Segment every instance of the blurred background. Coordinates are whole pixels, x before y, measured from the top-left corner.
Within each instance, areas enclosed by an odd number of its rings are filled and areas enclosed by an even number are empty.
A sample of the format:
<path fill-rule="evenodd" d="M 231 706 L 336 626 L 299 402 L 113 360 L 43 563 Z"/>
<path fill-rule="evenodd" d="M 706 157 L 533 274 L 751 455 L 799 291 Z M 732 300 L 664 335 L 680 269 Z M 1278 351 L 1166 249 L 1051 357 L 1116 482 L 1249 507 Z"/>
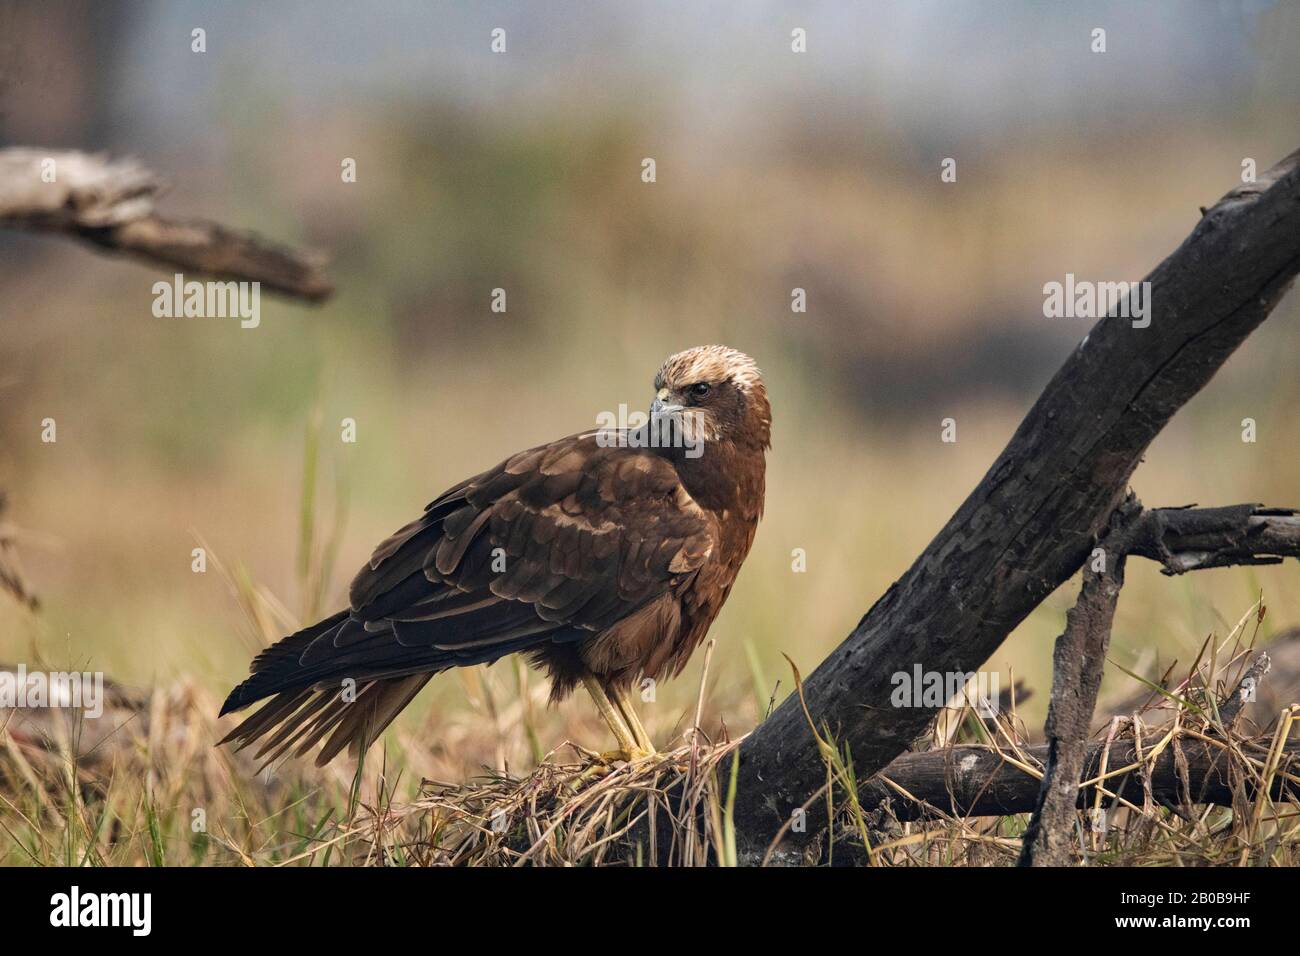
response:
<path fill-rule="evenodd" d="M 1239 184 L 1244 158 L 1264 169 L 1300 145 L 1300 8 L 1286 3 L 596 3 L 70 2 L 0 5 L 0 138 L 6 144 L 133 154 L 171 183 L 162 213 L 207 217 L 331 254 L 338 295 L 315 309 L 263 295 L 261 324 L 153 317 L 151 284 L 170 273 L 55 239 L 0 232 L 0 476 L 39 613 L 0 600 L 0 657 L 94 671 L 140 686 L 186 679 L 219 696 L 242 677 L 261 636 L 249 619 L 261 613 L 276 626 L 342 606 L 349 578 L 375 544 L 450 484 L 523 448 L 592 426 L 600 410 L 648 407 L 654 370 L 670 352 L 719 341 L 751 353 L 764 369 L 775 411 L 766 518 L 730 602 L 713 629 L 704 726 L 741 733 L 793 685 L 784 653 L 808 674 L 915 558 L 979 479 L 1090 321 L 1043 318 L 1043 284 L 1065 278 L 1138 281 L 1186 236 L 1205 207 Z M 1300 310 L 1294 293 L 1158 439 L 1133 482 L 1145 504 L 1300 503 Z M 506 662 L 436 679 L 395 728 L 447 776 L 535 760 L 513 722 L 529 712 L 545 749 L 567 736 L 596 747 L 607 742 L 584 701 L 547 711 L 540 681 Z M 1264 593 L 1262 638 L 1300 620 L 1296 567 L 1218 570 L 1170 580 L 1140 561 L 1120 602 L 1111 660 L 1151 678 L 1228 631 Z M 1027 620 L 987 665 L 1037 691 L 1023 715 L 1042 723 L 1052 646 L 1077 587 L 1072 581 Z M 704 654 L 644 711 L 662 742 L 694 715 Z M 1130 680 L 1112 666 L 1100 709 Z M 206 574 L 191 572 L 191 550 L 203 543 L 211 556 Z M 339 441 L 341 419 L 357 420 L 357 443 Z M 941 420 L 956 419 L 958 442 L 940 442 Z M 807 290 L 807 313 L 791 312 L 792 288 Z M 45 417 L 57 420 L 58 443 L 40 442 Z M 507 313 L 490 311 L 492 289 L 507 290 Z M 807 30 L 807 53 L 791 52 L 792 29 Z M 957 159 L 957 182 L 940 182 L 940 163 Z M 1258 442 L 1242 443 L 1244 417 L 1258 421 Z M 1094 27 L 1106 29 L 1106 53 L 1089 51 Z M 491 53 L 490 31 L 505 29 L 507 52 Z M 644 157 L 656 159 L 657 182 L 640 181 Z M 206 53 L 191 52 L 192 29 L 206 30 Z M 356 159 L 357 182 L 341 181 L 343 158 Z M 807 572 L 792 571 L 794 548 L 806 549 Z"/>

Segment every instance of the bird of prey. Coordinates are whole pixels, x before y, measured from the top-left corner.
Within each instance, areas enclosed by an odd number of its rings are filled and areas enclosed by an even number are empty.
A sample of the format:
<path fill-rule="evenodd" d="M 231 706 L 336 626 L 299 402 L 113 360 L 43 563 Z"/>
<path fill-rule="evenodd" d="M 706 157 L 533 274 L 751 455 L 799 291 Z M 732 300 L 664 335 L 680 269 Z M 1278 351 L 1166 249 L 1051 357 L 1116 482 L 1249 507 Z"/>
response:
<path fill-rule="evenodd" d="M 277 642 L 253 659 L 250 677 L 231 691 L 221 715 L 270 698 L 223 739 L 243 747 L 262 740 L 257 756 L 270 762 L 291 751 L 299 757 L 324 740 L 315 763 L 323 766 L 346 747 L 359 756 L 434 675 L 453 667 L 491 662 L 517 652 L 548 672 L 555 702 L 583 683 L 618 742 L 620 757 L 633 760 L 655 750 L 627 695 L 634 681 L 678 675 L 722 608 L 751 545 L 763 507 L 772 411 L 758 367 L 747 355 L 725 346 L 704 346 L 670 356 L 656 374 L 650 414 L 639 427 L 582 432 L 520 453 L 442 493 L 418 517 L 381 543 L 350 585 L 350 607 Z"/>

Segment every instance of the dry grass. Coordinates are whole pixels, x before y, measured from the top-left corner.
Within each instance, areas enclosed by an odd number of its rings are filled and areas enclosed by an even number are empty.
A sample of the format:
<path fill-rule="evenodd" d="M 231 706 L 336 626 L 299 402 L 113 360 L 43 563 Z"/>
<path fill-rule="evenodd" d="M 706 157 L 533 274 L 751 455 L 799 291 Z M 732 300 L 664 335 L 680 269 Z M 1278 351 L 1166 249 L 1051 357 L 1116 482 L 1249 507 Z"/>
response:
<path fill-rule="evenodd" d="M 460 783 L 404 779 L 422 761 L 420 735 L 393 734 L 358 768 L 288 762 L 259 774 L 244 755 L 214 748 L 216 699 L 187 681 L 141 695 L 113 685 L 104 717 L 90 722 L 63 710 L 10 710 L 0 745 L 0 864 L 77 865 L 447 865 L 451 866 L 736 865 L 739 861 L 730 810 L 734 795 L 733 754 L 739 742 L 687 732 L 688 744 L 635 764 L 603 762 L 589 750 L 567 741 L 522 776 L 496 770 Z M 1300 863 L 1300 808 L 1294 799 L 1269 799 L 1270 783 L 1280 778 L 1300 787 L 1300 773 L 1282 751 L 1300 723 L 1300 707 L 1283 708 L 1279 719 L 1259 725 L 1257 712 L 1226 725 L 1218 715 L 1251 659 L 1262 607 L 1256 606 L 1223 637 L 1211 638 L 1181 679 L 1147 686 L 1149 700 L 1132 716 L 1116 717 L 1100 736 L 1109 743 L 1134 737 L 1142 755 L 1136 767 L 1104 766 L 1099 785 L 1132 768 L 1142 776 L 1164 750 L 1190 740 L 1210 742 L 1230 756 L 1237 793 L 1231 806 L 1162 807 L 1145 792 L 1123 791 L 1098 830 L 1095 812 L 1078 814 L 1077 860 L 1095 865 L 1295 865 Z M 851 756 L 823 738 L 828 784 L 806 804 L 810 832 L 832 819 L 835 845 L 813 844 L 806 862 L 886 866 L 1011 864 L 1018 853 L 1026 815 L 962 819 L 933 809 L 920 820 L 901 822 L 888 807 L 859 806 L 844 784 L 853 777 Z M 1041 769 L 1024 750 L 1035 738 L 1019 717 L 1013 700 L 996 719 L 979 720 L 969 708 L 951 708 L 918 750 L 974 743 L 997 751 L 1007 763 L 1036 778 Z"/>

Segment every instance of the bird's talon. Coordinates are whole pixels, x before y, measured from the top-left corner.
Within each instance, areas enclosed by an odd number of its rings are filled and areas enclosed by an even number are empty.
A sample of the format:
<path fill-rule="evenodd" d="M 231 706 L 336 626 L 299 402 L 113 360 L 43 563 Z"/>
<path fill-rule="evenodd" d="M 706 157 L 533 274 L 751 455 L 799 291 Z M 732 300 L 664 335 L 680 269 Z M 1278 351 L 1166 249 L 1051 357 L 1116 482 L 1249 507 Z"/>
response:
<path fill-rule="evenodd" d="M 654 752 L 639 748 L 606 751 L 599 754 L 597 759 L 606 764 L 614 762 L 634 763 L 656 755 Z"/>
<path fill-rule="evenodd" d="M 607 776 L 613 770 L 607 763 L 594 762 L 584 769 L 569 785 L 570 790 L 576 793 L 587 783 L 595 779 Z"/>

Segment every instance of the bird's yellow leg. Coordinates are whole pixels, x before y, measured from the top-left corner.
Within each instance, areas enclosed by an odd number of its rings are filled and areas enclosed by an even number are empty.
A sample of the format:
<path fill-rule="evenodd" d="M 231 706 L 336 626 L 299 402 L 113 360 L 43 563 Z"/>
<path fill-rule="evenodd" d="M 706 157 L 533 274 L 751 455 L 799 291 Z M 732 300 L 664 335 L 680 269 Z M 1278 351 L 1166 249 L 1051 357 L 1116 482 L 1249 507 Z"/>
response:
<path fill-rule="evenodd" d="M 625 689 L 614 689 L 612 700 L 631 731 L 637 745 L 649 755 L 654 755 L 657 751 L 651 738 L 641 721 L 634 705 Z"/>
<path fill-rule="evenodd" d="M 592 698 L 600 715 L 612 731 L 621 749 L 601 756 L 612 759 L 634 760 L 647 754 L 639 744 L 618 709 L 599 682 L 592 675 L 583 675 L 583 684 Z"/>

